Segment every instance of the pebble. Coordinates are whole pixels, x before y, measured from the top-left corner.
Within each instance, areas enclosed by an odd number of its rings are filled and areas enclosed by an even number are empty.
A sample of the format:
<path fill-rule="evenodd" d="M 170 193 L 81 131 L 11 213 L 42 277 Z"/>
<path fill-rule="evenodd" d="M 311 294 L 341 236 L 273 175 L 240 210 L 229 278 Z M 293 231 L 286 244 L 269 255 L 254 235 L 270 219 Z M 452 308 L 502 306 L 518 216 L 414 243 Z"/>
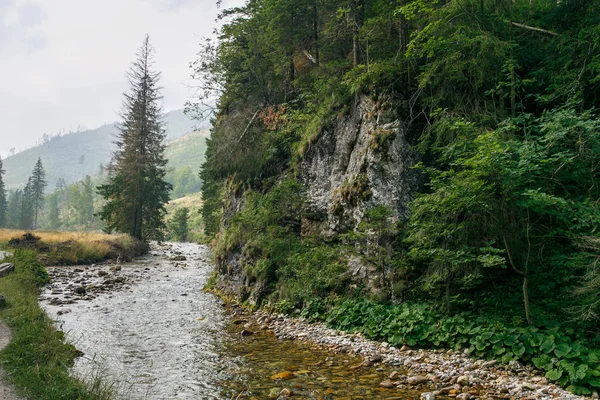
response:
<path fill-rule="evenodd" d="M 417 385 L 422 384 L 428 381 L 428 378 L 423 376 L 411 376 L 407 378 L 407 383 L 411 385 Z"/>

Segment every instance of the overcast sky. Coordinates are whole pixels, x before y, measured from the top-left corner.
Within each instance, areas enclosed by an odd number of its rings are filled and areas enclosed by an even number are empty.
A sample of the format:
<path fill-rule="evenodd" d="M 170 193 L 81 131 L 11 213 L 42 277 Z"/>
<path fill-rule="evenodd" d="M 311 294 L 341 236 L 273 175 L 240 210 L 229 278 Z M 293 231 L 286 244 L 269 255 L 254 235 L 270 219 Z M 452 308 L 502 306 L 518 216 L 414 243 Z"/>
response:
<path fill-rule="evenodd" d="M 165 111 L 182 108 L 189 95 L 190 74 L 189 63 L 196 58 L 201 37 L 210 36 L 216 25 L 215 20 L 218 10 L 214 0 L 0 0 L 0 155 L 6 155 L 10 148 L 22 150 L 34 144 L 42 135 L 74 130 L 79 126 L 92 128 L 115 121 L 120 107 L 122 94 L 127 88 L 125 74 L 145 36 L 149 34 L 156 50 L 156 68 L 161 71 Z M 223 6 L 242 4 L 243 0 L 225 0 Z"/>

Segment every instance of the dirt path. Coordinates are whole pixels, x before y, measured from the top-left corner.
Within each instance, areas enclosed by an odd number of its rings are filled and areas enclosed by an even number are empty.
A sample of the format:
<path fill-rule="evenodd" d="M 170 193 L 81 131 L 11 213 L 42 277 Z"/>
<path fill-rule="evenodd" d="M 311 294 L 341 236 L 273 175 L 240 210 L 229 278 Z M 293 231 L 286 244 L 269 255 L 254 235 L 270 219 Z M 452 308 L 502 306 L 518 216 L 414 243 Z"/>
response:
<path fill-rule="evenodd" d="M 3 372 L 0 368 L 0 400 L 20 400 L 15 394 L 11 387 L 6 384 L 1 380 Z M 4 323 L 0 321 L 0 351 L 9 343 L 11 336 L 10 330 Z"/>

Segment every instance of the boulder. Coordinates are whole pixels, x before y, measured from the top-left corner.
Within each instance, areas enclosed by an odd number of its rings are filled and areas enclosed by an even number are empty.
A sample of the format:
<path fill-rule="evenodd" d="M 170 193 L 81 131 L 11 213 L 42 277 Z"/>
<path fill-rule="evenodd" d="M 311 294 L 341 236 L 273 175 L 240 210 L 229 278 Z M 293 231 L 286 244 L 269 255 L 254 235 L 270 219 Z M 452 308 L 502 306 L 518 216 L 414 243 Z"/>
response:
<path fill-rule="evenodd" d="M 456 383 L 462 386 L 468 386 L 469 384 L 469 377 L 465 375 L 459 376 Z"/>
<path fill-rule="evenodd" d="M 0 264 L 0 278 L 7 276 L 9 274 L 14 271 L 15 267 L 14 268 L 14 264 L 8 263 L 3 263 L 5 264 Z"/>
<path fill-rule="evenodd" d="M 79 286 L 74 289 L 74 292 L 79 295 L 86 295 L 87 291 L 86 291 L 85 287 L 81 286 Z"/>
<path fill-rule="evenodd" d="M 386 388 L 392 388 L 396 386 L 392 381 L 388 379 L 389 380 L 385 380 L 380 383 L 380 386 Z"/>

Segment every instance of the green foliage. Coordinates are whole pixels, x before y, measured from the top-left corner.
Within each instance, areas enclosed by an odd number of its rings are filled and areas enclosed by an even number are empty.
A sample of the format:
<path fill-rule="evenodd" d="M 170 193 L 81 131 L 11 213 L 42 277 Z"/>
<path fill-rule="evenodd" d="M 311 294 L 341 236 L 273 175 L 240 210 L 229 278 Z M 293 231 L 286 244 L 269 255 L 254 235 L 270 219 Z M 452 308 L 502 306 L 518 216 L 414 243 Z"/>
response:
<path fill-rule="evenodd" d="M 454 140 L 440 151 L 439 160 L 448 163 L 449 169 L 424 168 L 430 175 L 430 192 L 419 195 L 413 204 L 409 227 L 408 242 L 412 247 L 411 254 L 414 259 L 427 265 L 426 288 L 450 281 L 464 286 L 484 283 L 485 269 L 511 266 L 515 271 L 528 274 L 529 265 L 535 265 L 535 274 L 554 269 L 548 256 L 559 249 L 568 254 L 575 251 L 573 241 L 579 237 L 593 235 L 599 220 L 600 211 L 591 199 L 600 197 L 598 186 L 600 176 L 596 161 L 600 149 L 599 120 L 589 112 L 579 113 L 570 109 L 558 109 L 546 112 L 539 118 L 526 115 L 508 120 L 495 131 L 480 133 L 469 124 L 459 119 L 454 122 Z"/>
<path fill-rule="evenodd" d="M 463 313 L 452 316 L 443 315 L 422 304 L 406 303 L 395 305 L 385 305 L 362 300 L 347 300 L 327 312 L 322 311 L 318 312 L 318 318 L 326 321 L 331 328 L 360 333 L 371 339 L 383 340 L 398 348 L 405 344 L 412 347 L 431 348 L 448 348 L 458 350 L 468 349 L 470 354 L 479 358 L 498 360 L 505 363 L 514 360 L 530 363 L 545 373 L 547 378 L 571 389 L 578 394 L 590 394 L 592 389 L 600 388 L 600 368 L 598 364 L 600 357 L 600 351 L 586 348 L 572 329 L 566 329 L 558 325 L 545 328 L 530 327 L 524 328 L 512 327 L 467 313 Z"/>
<path fill-rule="evenodd" d="M 7 220 L 7 227 L 15 229 L 20 227 L 20 215 L 22 204 L 23 191 L 21 190 L 10 191 L 8 197 Z"/>
<path fill-rule="evenodd" d="M 226 262 L 227 254 L 240 246 L 246 264 L 245 273 L 249 279 L 262 281 L 267 288 L 265 295 L 272 294 L 267 300 L 273 301 L 286 300 L 295 306 L 300 305 L 308 300 L 346 291 L 345 263 L 336 246 L 322 243 L 317 239 L 299 237 L 304 199 L 301 186 L 294 179 L 288 178 L 280 183 L 265 195 L 254 193 L 247 193 L 245 197 L 245 208 L 230 221 L 228 228 L 218 240 L 215 249 L 215 255 L 218 262 Z"/>
<path fill-rule="evenodd" d="M 600 55 L 600 3 L 590 0 L 518 2 L 499 2 L 490 0 L 440 1 L 327 0 L 295 3 L 302 14 L 295 14 L 291 1 L 260 0 L 223 12 L 224 23 L 217 42 L 209 42 L 194 68 L 204 93 L 221 95 L 202 173 L 206 233 L 216 236 L 216 256 L 226 266 L 229 254 L 240 253 L 247 283 L 267 286 L 267 299 L 294 309 L 303 304 L 303 315 L 311 320 L 324 315 L 328 297 L 361 293 L 362 287 L 350 290 L 345 270 L 349 255 L 357 256 L 382 276 L 373 292 L 381 304 L 369 304 L 364 311 L 341 310 L 333 324 L 343 329 L 363 329 L 366 334 L 398 344 L 406 340 L 421 346 L 471 348 L 479 356 L 521 360 L 541 366 L 549 378 L 582 393 L 596 385 L 595 351 L 577 348 L 577 341 L 597 348 L 598 260 L 600 122 L 598 118 Z M 324 131 L 339 129 L 357 96 L 370 96 L 384 120 L 401 119 L 408 139 L 421 153 L 420 168 L 428 184 L 410 205 L 410 218 L 397 224 L 387 210 L 374 204 L 358 227 L 331 239 L 302 236 L 302 214 L 306 212 L 301 186 L 292 185 L 289 178 Z M 346 207 L 370 204 L 372 185 L 365 173 L 349 178 L 333 196 L 332 216 L 344 219 Z M 371 151 L 385 151 L 396 132 L 374 130 L 369 143 Z M 389 301 L 420 301 L 428 305 L 389 305 Z M 560 333 L 552 327 L 553 321 L 566 321 Z M 458 308 L 471 310 L 472 314 L 452 314 Z M 581 337 L 568 333 L 567 329 L 579 329 Z M 368 109 L 360 118 L 370 118 Z"/>

